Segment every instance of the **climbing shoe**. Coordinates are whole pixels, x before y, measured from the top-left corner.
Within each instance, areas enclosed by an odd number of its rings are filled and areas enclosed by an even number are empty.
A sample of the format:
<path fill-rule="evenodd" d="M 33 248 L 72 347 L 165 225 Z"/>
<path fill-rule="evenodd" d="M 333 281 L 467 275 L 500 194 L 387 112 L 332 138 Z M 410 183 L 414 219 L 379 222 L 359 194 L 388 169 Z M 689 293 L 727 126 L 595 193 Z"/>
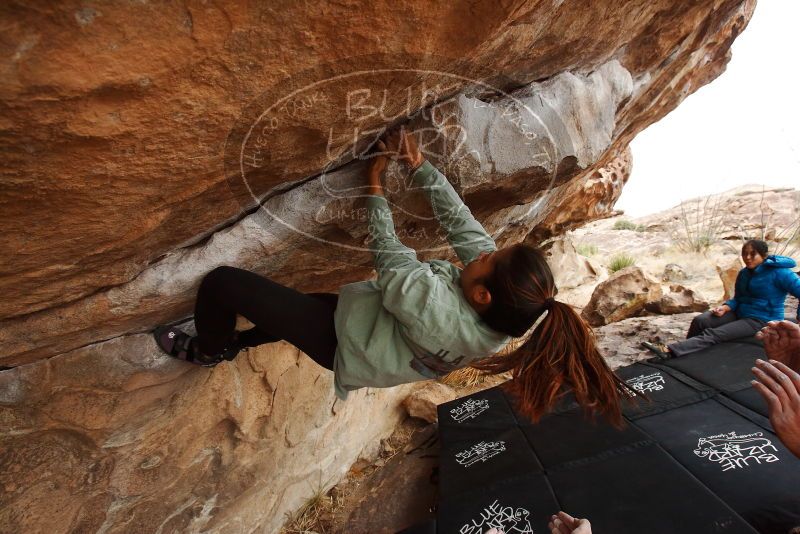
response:
<path fill-rule="evenodd" d="M 663 360 L 671 359 L 674 355 L 671 353 L 666 345 L 659 343 L 651 343 L 646 341 L 641 343 L 642 347 L 654 353 L 659 358 Z"/>
<path fill-rule="evenodd" d="M 216 355 L 207 355 L 200 351 L 197 344 L 197 338 L 190 336 L 178 328 L 173 326 L 163 326 L 158 328 L 154 332 L 154 337 L 159 348 L 167 354 L 178 359 L 183 360 L 198 365 L 210 367 L 214 366 L 224 360 L 232 360 L 240 350 L 235 346 Z"/>

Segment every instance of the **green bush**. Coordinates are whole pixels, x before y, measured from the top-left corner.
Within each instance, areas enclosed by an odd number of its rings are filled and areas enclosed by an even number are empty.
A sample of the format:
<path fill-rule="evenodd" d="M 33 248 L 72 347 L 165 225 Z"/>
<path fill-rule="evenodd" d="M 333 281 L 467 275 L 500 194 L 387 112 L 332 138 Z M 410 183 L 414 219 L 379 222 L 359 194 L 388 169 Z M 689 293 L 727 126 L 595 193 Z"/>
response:
<path fill-rule="evenodd" d="M 629 230 L 638 232 L 642 232 L 646 230 L 646 227 L 643 225 L 638 225 L 630 221 L 624 220 L 619 220 L 614 223 L 613 230 Z"/>
<path fill-rule="evenodd" d="M 635 259 L 632 257 L 624 254 L 620 254 L 611 258 L 608 268 L 611 273 L 612 273 L 630 266 L 635 265 Z"/>
<path fill-rule="evenodd" d="M 591 244 L 585 244 L 581 243 L 576 245 L 576 251 L 581 255 L 588 257 L 595 255 L 598 251 L 598 246 Z"/>

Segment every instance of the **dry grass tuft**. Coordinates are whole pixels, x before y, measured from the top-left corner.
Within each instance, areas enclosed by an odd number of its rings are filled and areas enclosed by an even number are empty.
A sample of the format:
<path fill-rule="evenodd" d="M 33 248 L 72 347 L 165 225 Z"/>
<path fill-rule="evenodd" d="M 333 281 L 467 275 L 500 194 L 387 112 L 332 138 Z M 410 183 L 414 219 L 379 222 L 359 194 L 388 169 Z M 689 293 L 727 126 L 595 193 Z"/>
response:
<path fill-rule="evenodd" d="M 288 514 L 287 520 L 279 534 L 329 534 L 333 533 L 332 524 L 332 519 L 343 504 L 343 499 L 334 495 L 334 491 L 325 492 L 323 484 L 318 484 L 309 500 L 298 510 L 292 514 Z"/>
<path fill-rule="evenodd" d="M 491 377 L 482 371 L 469 367 L 465 367 L 456 370 L 440 378 L 439 381 L 457 389 L 466 388 L 470 388 L 481 385 Z M 530 331 L 525 335 L 511 340 L 498 354 L 503 355 L 507 355 L 511 353 L 524 343 Z M 510 374 L 504 373 L 506 375 L 510 378 Z"/>

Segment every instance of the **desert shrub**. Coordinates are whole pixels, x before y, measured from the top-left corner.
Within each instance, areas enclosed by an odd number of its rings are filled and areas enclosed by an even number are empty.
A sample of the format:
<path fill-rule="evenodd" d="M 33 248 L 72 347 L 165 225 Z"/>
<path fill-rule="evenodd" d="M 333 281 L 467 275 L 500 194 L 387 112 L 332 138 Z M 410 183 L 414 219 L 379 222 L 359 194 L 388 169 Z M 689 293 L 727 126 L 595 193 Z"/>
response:
<path fill-rule="evenodd" d="M 681 211 L 679 225 L 671 236 L 676 248 L 685 252 L 694 252 L 701 253 L 705 252 L 719 240 L 720 234 L 727 225 L 725 206 L 721 197 L 708 196 L 694 201 L 684 202 L 680 204 Z"/>
<path fill-rule="evenodd" d="M 576 251 L 581 255 L 588 257 L 595 255 L 598 251 L 597 245 L 580 243 L 576 245 Z"/>
<path fill-rule="evenodd" d="M 626 220 L 619 220 L 614 223 L 613 230 L 630 230 L 640 232 L 646 231 L 646 227 L 643 225 L 638 225 L 630 221 Z"/>
<path fill-rule="evenodd" d="M 632 257 L 625 254 L 620 254 L 611 258 L 608 268 L 611 273 L 615 272 L 630 266 L 635 265 L 635 258 Z"/>

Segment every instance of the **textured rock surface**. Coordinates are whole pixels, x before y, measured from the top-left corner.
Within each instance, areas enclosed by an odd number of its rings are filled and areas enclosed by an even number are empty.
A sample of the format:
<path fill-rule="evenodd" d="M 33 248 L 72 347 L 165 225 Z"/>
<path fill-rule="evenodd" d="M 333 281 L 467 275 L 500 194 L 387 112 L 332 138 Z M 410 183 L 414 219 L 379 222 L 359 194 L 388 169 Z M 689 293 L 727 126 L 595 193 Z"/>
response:
<path fill-rule="evenodd" d="M 285 519 L 285 513 L 299 507 L 320 486 L 327 490 L 361 454 L 374 450 L 405 414 L 400 404 L 406 388 L 358 390 L 343 403 L 333 396 L 332 375 L 289 344 L 275 343 L 252 349 L 210 370 L 162 356 L 149 336 L 134 334 L 54 357 L 40 364 L 23 366 L 0 374 L 0 532 L 39 532 L 51 534 L 81 532 L 191 532 L 224 533 L 251 532 L 258 525 L 261 532 L 276 532 Z"/>
<path fill-rule="evenodd" d="M 457 395 L 456 391 L 447 385 L 439 382 L 431 381 L 425 383 L 420 387 L 416 387 L 403 402 L 404 407 L 410 416 L 422 419 L 430 423 L 434 423 L 438 421 L 437 412 L 437 406 L 455 399 Z"/>
<path fill-rule="evenodd" d="M 665 293 L 656 301 L 651 302 L 646 305 L 647 311 L 660 314 L 674 314 L 692 312 L 701 312 L 706 311 L 709 307 L 708 301 L 701 295 L 697 292 L 681 285 L 674 284 L 669 287 L 669 291 Z"/>
<path fill-rule="evenodd" d="M 556 240 L 546 248 L 547 261 L 553 273 L 558 293 L 557 297 L 559 301 L 566 302 L 574 306 L 582 307 L 588 302 L 596 285 L 608 278 L 607 270 L 597 262 L 587 257 L 578 254 L 572 242 L 566 238 Z"/>
<path fill-rule="evenodd" d="M 31 361 L 188 314 L 197 278 L 215 263 L 234 263 L 256 268 L 303 290 L 326 290 L 368 274 L 369 255 L 356 251 L 329 253 L 310 236 L 280 234 L 286 227 L 269 228 L 271 240 L 257 237 L 251 241 L 262 257 L 257 261 L 212 233 L 241 216 L 242 204 L 228 188 L 222 155 L 227 134 L 240 117 L 243 103 L 302 87 L 321 79 L 360 70 L 406 67 L 445 71 L 470 79 L 454 85 L 430 75 L 384 77 L 355 84 L 369 90 L 390 89 L 394 95 L 443 82 L 433 101 L 475 87 L 474 77 L 541 102 L 560 126 L 550 133 L 561 146 L 548 145 L 551 161 L 520 168 L 519 144 L 501 154 L 492 138 L 482 147 L 493 162 L 488 176 L 469 164 L 453 174 L 471 208 L 502 240 L 548 236 L 609 212 L 629 172 L 627 146 L 635 134 L 673 109 L 682 99 L 723 72 L 732 40 L 743 30 L 755 4 L 751 1 L 711 1 L 695 4 L 663 0 L 659 2 L 592 3 L 579 6 L 523 3 L 476 10 L 453 6 L 398 10 L 382 2 L 355 11 L 340 5 L 310 11 L 301 4 L 181 8 L 142 4 L 70 10 L 66 5 L 33 10 L 11 2 L 3 6 L 7 38 L 0 95 L 7 111 L 0 138 L 6 158 L 1 239 L 2 265 L 0 317 L 8 318 L 0 332 L 0 352 L 6 366 Z M 280 213 L 301 207 L 306 214 L 318 212 L 326 200 L 280 190 L 315 176 L 332 160 L 346 164 L 348 149 L 369 141 L 369 131 L 402 114 L 397 105 L 360 123 L 356 141 L 341 134 L 328 146 L 330 128 L 348 126 L 340 107 L 320 105 L 273 135 L 272 156 L 251 180 L 258 198 L 270 193 Z M 339 221 L 323 228 L 327 239 L 356 245 L 363 233 Z M 555 170 L 554 188 L 543 192 L 548 167 Z M 343 167 L 341 173 L 356 180 L 358 163 Z M 412 113 L 431 99 L 410 102 Z M 496 100 L 472 90 L 473 98 Z M 492 65 L 490 74 L 475 65 Z M 335 21 L 347 20 L 347 32 Z M 493 132 L 476 125 L 470 131 Z"/>
<path fill-rule="evenodd" d="M 0 9 L 5 36 L 0 51 L 0 146 L 4 161 L 0 184 L 0 366 L 19 366 L 0 373 L 0 436 L 2 451 L 0 530 L 12 532 L 271 532 L 320 485 L 332 485 L 360 453 L 370 454 L 400 416 L 405 389 L 363 390 L 343 404 L 333 401 L 330 376 L 291 347 L 269 346 L 208 371 L 156 356 L 149 332 L 157 324 L 189 317 L 200 277 L 220 263 L 254 270 L 303 291 L 330 291 L 371 274 L 370 256 L 363 248 L 366 226 L 357 195 L 365 163 L 357 158 L 383 126 L 409 121 L 426 138 L 426 155 L 445 171 L 472 210 L 502 245 L 527 239 L 536 242 L 610 213 L 631 171 L 630 140 L 724 70 L 732 40 L 747 26 L 755 0 L 710 0 L 698 3 L 628 0 L 620 3 L 406 4 L 377 2 L 368 5 L 280 3 L 43 5 L 7 1 Z M 394 168 L 386 183 L 399 235 L 424 258 L 448 256 L 419 192 L 407 189 Z M 264 111 L 269 128 L 248 139 L 267 148 L 249 156 L 246 192 L 229 157 Z M 340 80 L 330 90 L 284 98 L 321 80 Z M 353 91 L 368 98 L 368 105 L 349 107 Z M 273 125 L 267 107 L 276 103 L 280 120 Z"/>
<path fill-rule="evenodd" d="M 662 274 L 662 281 L 667 282 L 679 282 L 683 281 L 687 279 L 687 275 L 685 269 L 679 265 L 674 263 L 671 263 L 666 265 Z"/>
<path fill-rule="evenodd" d="M 613 273 L 608 279 L 597 286 L 592 295 L 591 299 L 582 312 L 582 316 L 591 326 L 601 326 L 639 315 L 644 312 L 647 303 L 659 301 L 663 293 L 659 283 L 648 276 L 638 266 L 631 266 Z"/>
<path fill-rule="evenodd" d="M 653 354 L 640 346 L 642 341 L 647 341 L 663 343 L 670 343 L 684 339 L 690 323 L 696 313 L 685 313 L 672 315 L 631 318 L 600 327 L 595 329 L 600 351 L 611 367 L 615 368 L 633 363 L 640 360 L 652 358 Z"/>
<path fill-rule="evenodd" d="M 733 295 L 735 291 L 735 284 L 739 271 L 743 268 L 743 264 L 740 258 L 736 257 L 724 264 L 715 266 L 723 285 L 723 294 L 721 300 L 723 302 L 729 300 Z"/>
<path fill-rule="evenodd" d="M 637 224 L 642 224 L 649 229 L 681 232 L 687 223 L 693 231 L 704 227 L 716 229 L 715 238 L 738 241 L 755 238 L 781 242 L 791 237 L 791 232 L 786 232 L 787 228 L 796 227 L 800 211 L 800 190 L 790 188 L 753 185 L 748 185 L 735 188 L 718 195 L 690 199 L 671 209 L 637 219 Z"/>

